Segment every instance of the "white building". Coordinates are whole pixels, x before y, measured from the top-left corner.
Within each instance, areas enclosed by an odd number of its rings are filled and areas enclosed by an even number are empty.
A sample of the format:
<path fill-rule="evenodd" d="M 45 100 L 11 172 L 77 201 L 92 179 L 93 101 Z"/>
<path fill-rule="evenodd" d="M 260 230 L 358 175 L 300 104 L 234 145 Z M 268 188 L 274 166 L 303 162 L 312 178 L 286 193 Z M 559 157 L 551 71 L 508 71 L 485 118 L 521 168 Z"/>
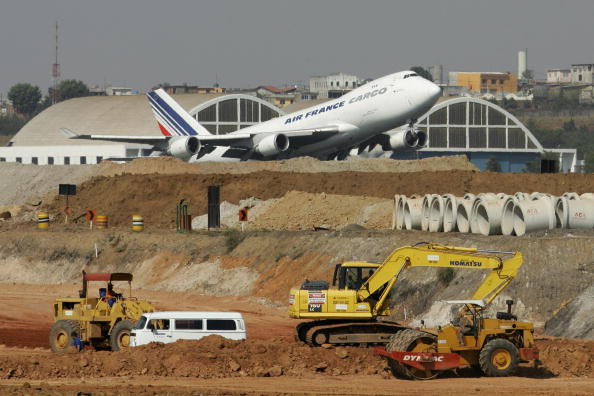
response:
<path fill-rule="evenodd" d="M 48 146 L 20 146 L 0 147 L 0 163 L 5 162 L 13 162 L 26 164 L 47 165 L 68 165 L 97 164 L 106 159 L 114 160 L 135 157 L 148 156 L 151 152 L 150 148 L 146 148 L 146 146 L 125 144 L 112 144 L 110 145 L 70 145 Z"/>
<path fill-rule="evenodd" d="M 335 73 L 324 76 L 315 76 L 310 78 L 309 89 L 311 93 L 315 93 L 318 99 L 336 98 L 341 96 L 345 93 L 359 86 L 359 78 L 354 75 L 350 75 L 343 73 Z"/>
<path fill-rule="evenodd" d="M 592 84 L 594 79 L 593 77 L 594 73 L 594 64 L 571 64 L 572 83 Z"/>
<path fill-rule="evenodd" d="M 547 78 L 546 82 L 549 84 L 555 84 L 572 83 L 572 73 L 571 69 L 548 69 L 547 72 Z"/>

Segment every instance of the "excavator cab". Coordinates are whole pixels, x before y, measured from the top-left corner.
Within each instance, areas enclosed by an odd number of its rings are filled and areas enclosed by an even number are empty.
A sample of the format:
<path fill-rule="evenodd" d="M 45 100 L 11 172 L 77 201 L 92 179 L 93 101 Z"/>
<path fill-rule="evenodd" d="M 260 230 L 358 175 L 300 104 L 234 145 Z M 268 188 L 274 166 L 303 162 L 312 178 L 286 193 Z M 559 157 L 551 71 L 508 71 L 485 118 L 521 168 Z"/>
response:
<path fill-rule="evenodd" d="M 342 263 L 335 266 L 332 284 L 336 288 L 340 289 L 359 290 L 364 283 L 369 279 L 381 264 L 354 262 L 345 262 L 347 263 Z"/>

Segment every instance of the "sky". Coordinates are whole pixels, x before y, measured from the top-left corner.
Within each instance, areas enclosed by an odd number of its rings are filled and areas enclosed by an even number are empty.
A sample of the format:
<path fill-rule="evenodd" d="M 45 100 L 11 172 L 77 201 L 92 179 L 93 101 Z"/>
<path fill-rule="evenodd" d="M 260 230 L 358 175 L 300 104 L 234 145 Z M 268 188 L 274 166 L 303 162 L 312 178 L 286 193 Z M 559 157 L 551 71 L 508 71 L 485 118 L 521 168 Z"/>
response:
<path fill-rule="evenodd" d="M 0 0 L 0 94 L 6 95 L 11 86 L 20 82 L 28 82 L 39 86 L 45 93 L 51 84 L 51 66 L 54 61 L 54 23 L 59 22 L 59 62 L 61 66 L 61 79 L 80 79 L 88 85 L 106 85 L 125 86 L 144 91 L 160 83 L 212 86 L 217 80 L 222 87 L 248 88 L 260 85 L 306 84 L 311 76 L 340 72 L 351 73 L 363 78 L 374 78 L 417 65 L 428 66 L 441 63 L 446 71 L 517 71 L 517 51 L 528 48 L 528 68 L 534 70 L 537 78 L 544 78 L 547 68 L 567 68 L 572 63 L 594 63 L 594 0 L 419 0 L 403 1 L 357 0 L 185 0 Z"/>

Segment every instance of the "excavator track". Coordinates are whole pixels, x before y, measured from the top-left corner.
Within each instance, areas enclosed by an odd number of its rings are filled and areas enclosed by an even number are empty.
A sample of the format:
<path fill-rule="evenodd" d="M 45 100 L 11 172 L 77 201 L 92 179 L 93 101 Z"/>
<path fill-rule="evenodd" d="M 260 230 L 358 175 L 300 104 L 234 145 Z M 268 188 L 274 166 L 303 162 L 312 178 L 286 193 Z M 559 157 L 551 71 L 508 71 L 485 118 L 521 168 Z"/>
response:
<path fill-rule="evenodd" d="M 371 321 L 367 322 L 357 321 L 322 320 L 320 321 L 308 322 L 300 324 L 296 329 L 296 338 L 301 341 L 311 346 L 319 346 L 323 344 L 342 345 L 358 345 L 362 346 L 373 345 L 383 345 L 387 344 L 392 336 L 403 329 L 403 325 L 393 322 L 385 322 Z"/>

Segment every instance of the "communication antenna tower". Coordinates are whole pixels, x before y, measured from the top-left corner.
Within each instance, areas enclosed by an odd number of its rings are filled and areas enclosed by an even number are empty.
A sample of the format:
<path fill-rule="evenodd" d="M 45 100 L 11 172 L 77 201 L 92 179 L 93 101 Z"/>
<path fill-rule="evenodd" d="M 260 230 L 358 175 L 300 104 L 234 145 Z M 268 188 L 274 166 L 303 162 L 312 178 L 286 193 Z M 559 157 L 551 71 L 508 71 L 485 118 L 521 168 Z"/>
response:
<path fill-rule="evenodd" d="M 56 20 L 55 27 L 55 58 L 54 62 L 52 66 L 52 83 L 53 87 L 52 94 L 52 105 L 56 103 L 58 98 L 58 91 L 57 93 L 59 79 L 60 75 L 60 66 L 58 62 L 58 23 Z"/>

